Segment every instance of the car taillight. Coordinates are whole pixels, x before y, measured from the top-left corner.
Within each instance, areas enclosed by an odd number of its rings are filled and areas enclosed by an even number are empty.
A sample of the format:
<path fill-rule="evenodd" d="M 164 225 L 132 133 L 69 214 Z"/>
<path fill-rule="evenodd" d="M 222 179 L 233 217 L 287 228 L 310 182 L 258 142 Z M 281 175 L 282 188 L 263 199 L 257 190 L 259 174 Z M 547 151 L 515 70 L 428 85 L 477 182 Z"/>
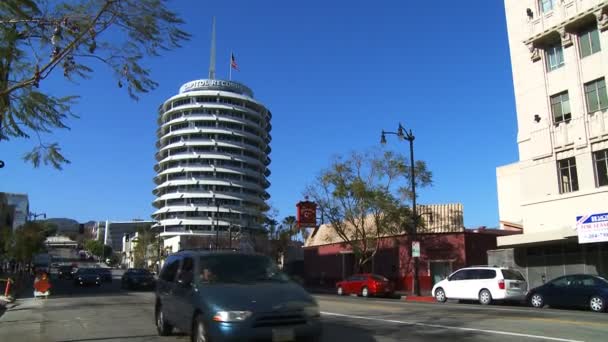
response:
<path fill-rule="evenodd" d="M 498 283 L 499 289 L 504 290 L 505 288 L 505 283 L 503 279 L 500 279 Z"/>

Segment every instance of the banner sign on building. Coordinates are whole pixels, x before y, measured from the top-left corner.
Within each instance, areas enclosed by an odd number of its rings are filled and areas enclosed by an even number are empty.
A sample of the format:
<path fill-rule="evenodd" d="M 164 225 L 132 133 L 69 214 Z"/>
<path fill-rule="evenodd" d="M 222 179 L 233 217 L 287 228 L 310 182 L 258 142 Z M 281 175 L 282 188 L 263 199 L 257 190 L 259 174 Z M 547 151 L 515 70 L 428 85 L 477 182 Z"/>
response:
<path fill-rule="evenodd" d="M 608 242 L 608 213 L 603 213 L 601 214 L 595 214 L 582 216 L 578 216 L 577 219 L 576 228 L 578 235 L 579 244 L 599 242 Z"/>
<path fill-rule="evenodd" d="M 297 223 L 299 228 L 316 227 L 317 224 L 316 219 L 316 203 L 308 201 L 302 201 L 296 204 L 297 210 Z"/>

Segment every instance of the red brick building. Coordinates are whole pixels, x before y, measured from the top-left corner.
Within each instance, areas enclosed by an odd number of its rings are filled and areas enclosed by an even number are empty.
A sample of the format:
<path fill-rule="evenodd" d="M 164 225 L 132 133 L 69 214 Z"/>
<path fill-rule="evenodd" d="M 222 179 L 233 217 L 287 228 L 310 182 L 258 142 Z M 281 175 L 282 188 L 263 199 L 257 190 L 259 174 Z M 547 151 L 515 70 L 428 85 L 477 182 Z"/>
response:
<path fill-rule="evenodd" d="M 424 233 L 419 232 L 420 250 L 419 275 L 421 292 L 428 293 L 434 284 L 459 268 L 472 265 L 487 265 L 487 251 L 496 248 L 496 236 L 518 233 L 504 230 L 486 229 L 469 230 L 464 229 L 462 217 L 462 204 L 455 205 L 428 205 L 419 207 L 424 223 Z M 355 259 L 348 245 L 343 243 L 330 225 L 321 225 L 307 240 L 304 248 L 305 280 L 309 286 L 330 286 L 356 272 Z M 413 286 L 413 260 L 410 256 L 411 241 L 407 235 L 382 237 L 379 247 L 373 259 L 365 265 L 365 271 L 380 274 L 394 281 L 398 290 L 410 291 Z"/>

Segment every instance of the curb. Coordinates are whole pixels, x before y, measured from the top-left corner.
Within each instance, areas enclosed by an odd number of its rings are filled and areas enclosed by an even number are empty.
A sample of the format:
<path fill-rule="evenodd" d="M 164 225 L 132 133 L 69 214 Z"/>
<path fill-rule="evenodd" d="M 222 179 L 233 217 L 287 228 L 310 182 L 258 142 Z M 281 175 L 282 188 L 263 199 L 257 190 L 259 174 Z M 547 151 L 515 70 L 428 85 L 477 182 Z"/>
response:
<path fill-rule="evenodd" d="M 435 303 L 436 301 L 434 297 L 426 296 L 401 296 L 401 299 L 405 301 L 412 302 Z"/>

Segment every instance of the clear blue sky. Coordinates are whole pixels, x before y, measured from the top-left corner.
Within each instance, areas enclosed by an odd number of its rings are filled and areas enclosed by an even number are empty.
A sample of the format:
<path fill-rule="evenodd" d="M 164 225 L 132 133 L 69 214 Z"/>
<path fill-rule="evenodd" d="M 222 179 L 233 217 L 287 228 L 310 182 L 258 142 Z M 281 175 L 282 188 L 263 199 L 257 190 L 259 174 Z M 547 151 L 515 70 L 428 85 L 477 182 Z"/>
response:
<path fill-rule="evenodd" d="M 335 155 L 377 147 L 381 129 L 395 130 L 399 120 L 416 134 L 416 157 L 426 161 L 434 174 L 434 186 L 419 192 L 422 203 L 463 202 L 466 226 L 497 226 L 498 220 L 495 168 L 517 160 L 516 123 L 506 28 L 502 1 L 470 0 L 465 3 L 449 1 L 294 1 L 172 1 L 172 7 L 183 16 L 193 37 L 183 48 L 147 61 L 160 87 L 137 102 L 132 101 L 106 70 L 98 70 L 93 79 L 76 85 L 58 79 L 44 84 L 43 89 L 62 95 L 79 94 L 83 97 L 74 110 L 82 117 L 70 121 L 71 130 L 44 137 L 45 141 L 59 141 L 71 162 L 62 172 L 47 166 L 35 169 L 19 160 L 33 145 L 33 141 L 14 140 L 0 143 L 0 156 L 8 165 L 0 171 L 0 191 L 29 193 L 32 212 L 46 212 L 49 217 L 68 217 L 80 220 L 149 218 L 152 211 L 156 118 L 158 106 L 184 83 L 207 75 L 211 16 L 217 17 L 218 78 L 227 78 L 230 51 L 234 50 L 241 72 L 233 72 L 233 78 L 248 85 L 273 112 L 271 202 L 282 217 L 295 214 L 295 203 L 302 198 L 303 189 Z M 391 147 L 406 152 L 407 144 L 390 139 Z"/>

